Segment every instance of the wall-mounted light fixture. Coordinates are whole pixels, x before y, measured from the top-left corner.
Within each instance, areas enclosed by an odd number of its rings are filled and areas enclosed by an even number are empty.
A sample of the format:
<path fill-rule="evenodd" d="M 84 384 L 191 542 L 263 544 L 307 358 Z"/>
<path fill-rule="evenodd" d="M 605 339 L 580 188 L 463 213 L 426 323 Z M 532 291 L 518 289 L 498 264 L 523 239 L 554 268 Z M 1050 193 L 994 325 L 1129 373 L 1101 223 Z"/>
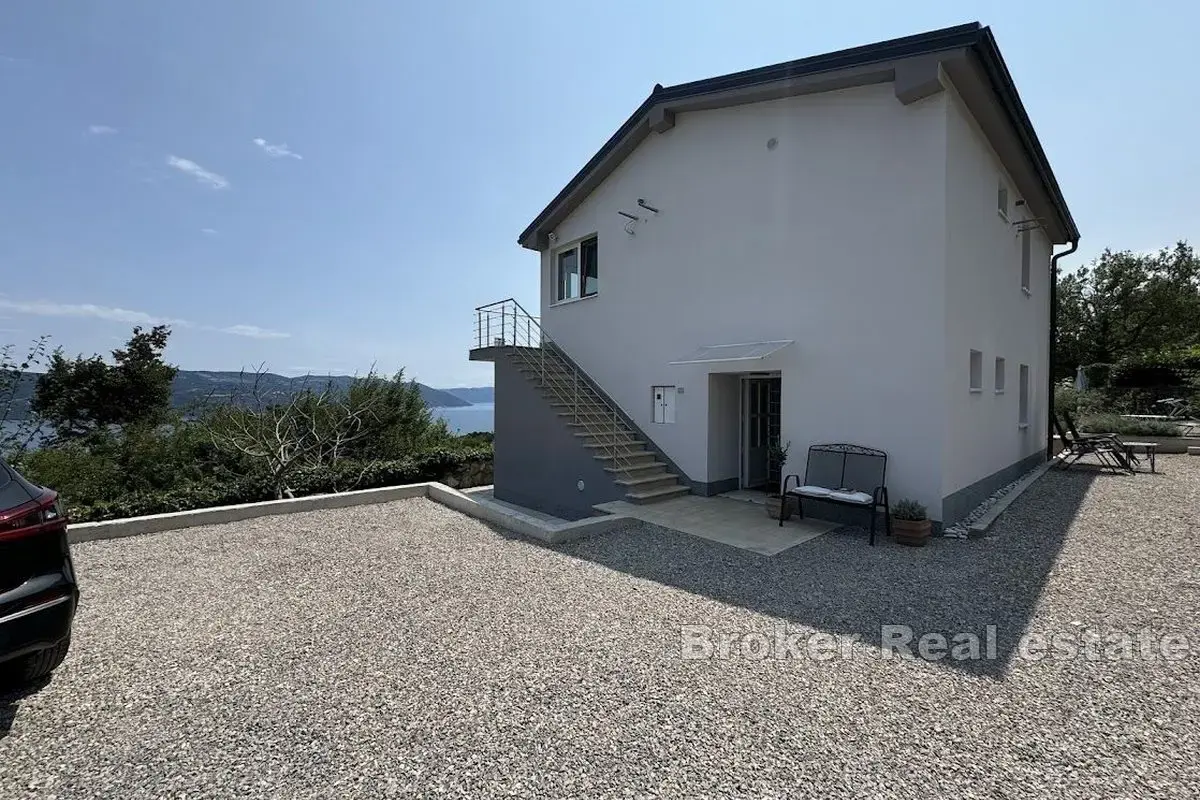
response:
<path fill-rule="evenodd" d="M 618 214 L 628 220 L 624 226 L 625 232 L 631 236 L 635 235 L 635 226 L 640 220 L 639 216 L 623 211 L 618 211 Z"/>

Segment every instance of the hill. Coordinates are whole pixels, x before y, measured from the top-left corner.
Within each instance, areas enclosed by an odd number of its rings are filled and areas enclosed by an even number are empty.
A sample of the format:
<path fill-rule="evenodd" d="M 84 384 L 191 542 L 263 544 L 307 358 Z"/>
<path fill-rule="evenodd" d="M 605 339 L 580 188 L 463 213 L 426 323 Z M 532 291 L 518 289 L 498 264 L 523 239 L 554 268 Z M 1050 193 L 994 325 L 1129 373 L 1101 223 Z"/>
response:
<path fill-rule="evenodd" d="M 193 371 L 181 370 L 177 373 L 172 389 L 172 405 L 176 408 L 186 408 L 205 399 L 223 400 L 239 392 L 243 394 L 249 389 L 249 374 L 244 385 L 242 373 L 230 371 Z M 261 388 L 266 396 L 277 396 L 281 399 L 307 387 L 318 388 L 331 381 L 336 388 L 345 388 L 355 379 L 351 376 L 312 376 L 292 378 L 265 372 L 261 377 Z M 18 384 L 10 420 L 21 420 L 27 416 L 26 410 L 38 376 L 34 373 L 25 373 Z M 421 396 L 429 407 L 460 407 L 470 405 L 469 401 L 447 392 L 418 383 Z"/>
<path fill-rule="evenodd" d="M 451 388 L 440 390 L 473 404 L 477 404 L 494 403 L 494 387 L 488 386 L 483 387 L 465 387 Z"/>
<path fill-rule="evenodd" d="M 181 370 L 174 381 L 171 404 L 179 409 L 211 396 L 215 399 L 226 398 L 239 391 L 245 392 L 252 376 L 230 371 L 187 371 Z M 307 387 L 320 388 L 331 382 L 335 388 L 344 389 L 354 381 L 354 376 L 302 376 L 293 378 L 265 372 L 260 378 L 262 391 L 268 395 L 288 396 Z M 469 402 L 446 392 L 418 383 L 419 390 L 428 407 L 457 407 L 469 405 Z"/>

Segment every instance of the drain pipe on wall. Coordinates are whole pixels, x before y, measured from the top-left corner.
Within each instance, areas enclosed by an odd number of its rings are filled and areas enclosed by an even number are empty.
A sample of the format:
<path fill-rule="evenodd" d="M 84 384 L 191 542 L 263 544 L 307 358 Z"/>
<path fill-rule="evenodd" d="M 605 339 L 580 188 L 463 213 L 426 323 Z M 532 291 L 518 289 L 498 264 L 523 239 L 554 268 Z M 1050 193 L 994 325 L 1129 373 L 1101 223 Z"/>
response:
<path fill-rule="evenodd" d="M 1078 238 L 1069 243 L 1070 248 L 1052 256 L 1050 267 L 1050 273 L 1051 283 L 1049 296 L 1050 308 L 1050 320 L 1048 362 L 1048 404 L 1046 456 L 1048 461 L 1054 457 L 1054 419 L 1055 411 L 1054 407 L 1055 381 L 1055 350 L 1057 334 L 1057 283 L 1058 273 L 1057 262 L 1062 258 L 1076 252 L 1078 245 Z"/>

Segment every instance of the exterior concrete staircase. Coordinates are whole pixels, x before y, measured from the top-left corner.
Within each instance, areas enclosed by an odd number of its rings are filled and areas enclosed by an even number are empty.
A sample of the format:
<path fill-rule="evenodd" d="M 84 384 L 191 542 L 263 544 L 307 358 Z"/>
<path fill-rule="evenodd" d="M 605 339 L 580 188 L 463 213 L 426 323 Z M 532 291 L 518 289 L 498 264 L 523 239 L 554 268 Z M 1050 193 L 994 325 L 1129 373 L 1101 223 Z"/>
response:
<path fill-rule="evenodd" d="M 658 458 L 636 427 L 627 422 L 617 409 L 571 359 L 545 335 L 537 321 L 512 299 L 479 308 L 477 345 L 499 350 L 538 390 L 563 423 L 604 466 L 616 485 L 625 489 L 625 500 L 635 503 L 649 503 L 690 493 L 690 488 Z"/>

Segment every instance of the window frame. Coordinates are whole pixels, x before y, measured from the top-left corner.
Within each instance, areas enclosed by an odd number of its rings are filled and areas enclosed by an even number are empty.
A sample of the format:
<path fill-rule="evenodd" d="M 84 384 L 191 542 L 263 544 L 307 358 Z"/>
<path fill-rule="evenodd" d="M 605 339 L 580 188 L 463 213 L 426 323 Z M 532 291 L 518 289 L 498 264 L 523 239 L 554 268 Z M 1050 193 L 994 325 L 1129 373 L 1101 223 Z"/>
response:
<path fill-rule="evenodd" d="M 553 251 L 553 256 L 551 264 L 553 286 L 552 305 L 566 304 L 597 296 L 599 279 L 598 274 L 598 234 L 590 234 Z M 578 294 L 574 295 L 560 296 L 564 287 L 562 267 L 562 258 L 572 253 L 575 254 L 575 269 L 574 273 L 577 277 Z M 587 292 L 587 272 L 584 256 L 584 246 L 595 243 L 595 287 L 591 292 Z"/>
<path fill-rule="evenodd" d="M 1030 394 L 1031 372 L 1028 364 L 1019 364 L 1019 388 L 1018 415 L 1018 427 L 1022 429 L 1028 428 L 1030 423 Z"/>
<path fill-rule="evenodd" d="M 969 349 L 969 391 L 972 393 L 981 393 L 983 389 L 983 355 L 982 351 L 974 349 Z"/>
<path fill-rule="evenodd" d="M 1006 387 L 1006 360 L 1004 357 L 996 356 L 994 362 L 994 390 L 995 394 L 1004 394 Z"/>
<path fill-rule="evenodd" d="M 1010 203 L 1009 190 L 1006 182 L 1002 178 L 998 181 L 996 198 L 997 204 L 997 213 L 1005 222 L 1009 222 L 1010 218 Z"/>
<path fill-rule="evenodd" d="M 1026 230 L 1021 232 L 1021 289 L 1026 296 L 1031 296 L 1032 250 L 1032 240 L 1031 231 Z"/>

